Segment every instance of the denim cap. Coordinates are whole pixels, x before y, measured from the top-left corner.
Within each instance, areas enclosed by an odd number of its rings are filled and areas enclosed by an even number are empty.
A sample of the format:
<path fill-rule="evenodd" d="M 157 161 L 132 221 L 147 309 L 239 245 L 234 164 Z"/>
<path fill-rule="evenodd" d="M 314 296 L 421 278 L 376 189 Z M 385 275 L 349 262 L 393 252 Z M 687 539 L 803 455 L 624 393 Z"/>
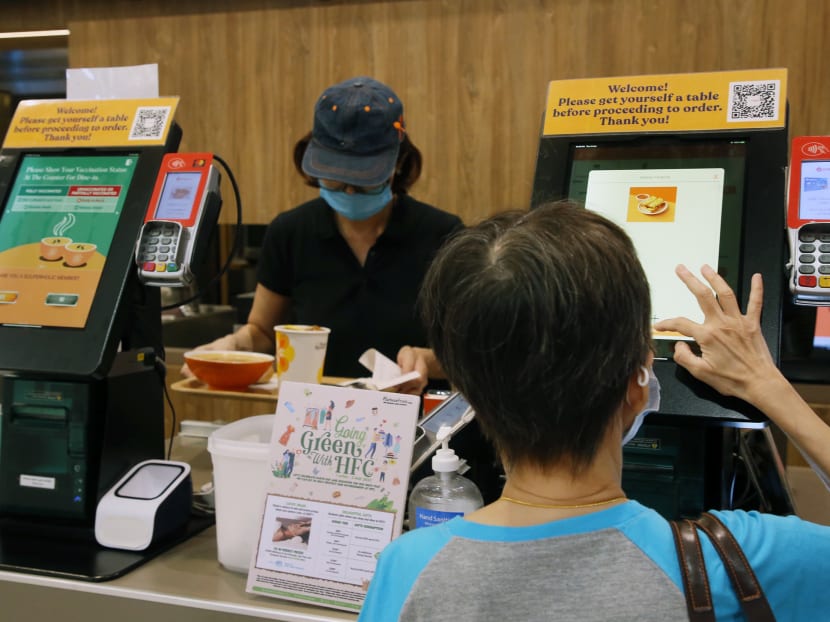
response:
<path fill-rule="evenodd" d="M 395 169 L 398 154 L 404 131 L 402 103 L 389 87 L 369 77 L 355 77 L 327 88 L 316 103 L 312 135 L 302 161 L 302 170 L 311 177 L 331 180 L 358 186 L 373 186 L 383 183 L 391 177 Z"/>

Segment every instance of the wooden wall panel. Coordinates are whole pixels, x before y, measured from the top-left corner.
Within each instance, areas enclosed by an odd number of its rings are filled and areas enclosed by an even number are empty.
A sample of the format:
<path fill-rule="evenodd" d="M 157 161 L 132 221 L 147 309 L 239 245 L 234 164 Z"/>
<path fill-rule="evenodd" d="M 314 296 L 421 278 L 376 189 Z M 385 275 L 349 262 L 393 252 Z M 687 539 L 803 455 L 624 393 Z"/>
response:
<path fill-rule="evenodd" d="M 312 104 L 324 86 L 352 75 L 369 74 L 392 85 L 404 101 L 410 136 L 425 154 L 425 172 L 412 194 L 473 221 L 506 207 L 522 207 L 528 204 L 546 85 L 551 79 L 772 67 L 789 68 L 791 135 L 830 132 L 830 83 L 822 78 L 823 59 L 830 56 L 830 4 L 813 0 L 696 0 L 485 0 L 289 1 L 241 0 L 235 3 L 183 0 L 173 3 L 160 0 L 38 3 L 38 12 L 25 3 L 3 18 L 5 23 L 35 26 L 65 20 L 70 26 L 70 62 L 73 67 L 159 63 L 162 94 L 182 96 L 178 118 L 185 131 L 183 148 L 214 151 L 231 163 L 242 190 L 246 223 L 266 223 L 277 213 L 315 194 L 300 184 L 290 159 L 293 142 L 310 128 Z M 229 205 L 230 187 L 225 181 L 222 187 Z M 54 3 L 54 13 L 41 9 Z"/>

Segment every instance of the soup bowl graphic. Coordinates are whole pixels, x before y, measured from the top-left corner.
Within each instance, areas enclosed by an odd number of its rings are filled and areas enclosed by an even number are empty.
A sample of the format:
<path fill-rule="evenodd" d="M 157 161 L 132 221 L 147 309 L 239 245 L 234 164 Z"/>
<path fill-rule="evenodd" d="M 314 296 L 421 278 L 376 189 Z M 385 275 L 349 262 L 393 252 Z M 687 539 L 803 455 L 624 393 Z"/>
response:
<path fill-rule="evenodd" d="M 65 246 L 64 258 L 64 262 L 67 266 L 74 267 L 79 267 L 86 264 L 96 251 L 97 246 L 91 243 L 77 242 L 71 242 Z"/>
<path fill-rule="evenodd" d="M 56 261 L 62 259 L 65 253 L 65 247 L 73 242 L 71 238 L 58 236 L 51 236 L 41 238 L 39 250 L 41 258 L 48 261 Z"/>

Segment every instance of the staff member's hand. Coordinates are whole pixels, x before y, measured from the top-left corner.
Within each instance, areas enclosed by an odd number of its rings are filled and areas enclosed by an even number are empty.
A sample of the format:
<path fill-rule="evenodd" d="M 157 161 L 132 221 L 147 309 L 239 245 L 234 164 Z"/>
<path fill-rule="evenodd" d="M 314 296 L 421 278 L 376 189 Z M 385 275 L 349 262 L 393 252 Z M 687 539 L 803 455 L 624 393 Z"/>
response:
<path fill-rule="evenodd" d="M 397 363 L 403 373 L 407 373 L 414 370 L 420 374 L 419 378 L 408 381 L 399 386 L 395 391 L 414 395 L 421 395 L 424 391 L 427 385 L 429 376 L 429 360 L 434 358 L 432 351 L 428 349 L 409 346 L 403 346 L 399 351 L 397 357 Z"/>

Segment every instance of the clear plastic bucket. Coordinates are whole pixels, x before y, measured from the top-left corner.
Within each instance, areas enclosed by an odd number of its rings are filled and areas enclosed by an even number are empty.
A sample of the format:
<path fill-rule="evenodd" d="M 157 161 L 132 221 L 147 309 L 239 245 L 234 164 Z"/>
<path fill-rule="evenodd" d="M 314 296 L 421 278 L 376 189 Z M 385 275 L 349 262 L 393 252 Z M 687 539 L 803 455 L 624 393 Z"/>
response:
<path fill-rule="evenodd" d="M 246 573 L 257 542 L 268 478 L 267 474 L 268 451 L 275 414 L 248 417 L 221 427 L 208 437 L 208 447 L 213 465 L 213 474 L 218 561 L 229 570 Z"/>

